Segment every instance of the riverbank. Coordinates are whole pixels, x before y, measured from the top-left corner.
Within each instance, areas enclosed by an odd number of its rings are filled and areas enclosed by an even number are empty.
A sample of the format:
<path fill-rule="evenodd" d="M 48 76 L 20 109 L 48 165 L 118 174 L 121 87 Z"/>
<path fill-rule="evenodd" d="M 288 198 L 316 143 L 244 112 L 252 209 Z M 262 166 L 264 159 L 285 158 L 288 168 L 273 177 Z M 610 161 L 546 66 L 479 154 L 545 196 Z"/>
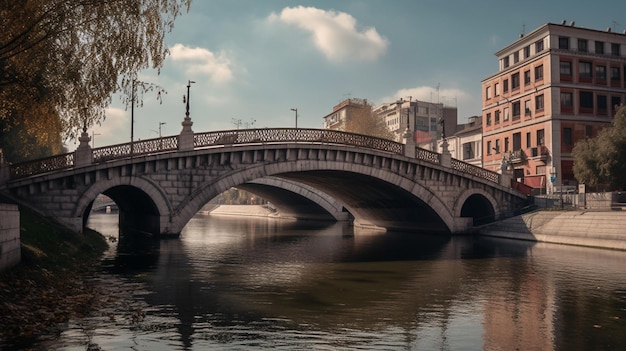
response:
<path fill-rule="evenodd" d="M 548 211 L 542 210 L 529 213 L 486 225 L 479 228 L 477 233 L 481 235 L 531 241 L 562 244 L 610 249 L 626 250 L 626 211 Z"/>
<path fill-rule="evenodd" d="M 236 216 L 242 216 L 265 217 L 274 216 L 277 214 L 266 207 L 268 206 L 260 205 L 218 205 L 206 213 L 213 215 Z"/>
<path fill-rule="evenodd" d="M 0 314 L 3 326 L 0 330 L 0 350 L 5 347 L 21 349 L 26 348 L 40 335 L 48 335 L 58 329 L 58 325 L 74 317 L 83 315 L 89 311 L 97 294 L 92 287 L 83 283 L 82 278 L 88 271 L 95 268 L 102 254 L 108 247 L 105 239 L 97 232 L 86 230 L 84 234 L 73 233 L 56 224 L 22 208 L 20 208 L 20 226 L 22 263 L 0 274 Z"/>

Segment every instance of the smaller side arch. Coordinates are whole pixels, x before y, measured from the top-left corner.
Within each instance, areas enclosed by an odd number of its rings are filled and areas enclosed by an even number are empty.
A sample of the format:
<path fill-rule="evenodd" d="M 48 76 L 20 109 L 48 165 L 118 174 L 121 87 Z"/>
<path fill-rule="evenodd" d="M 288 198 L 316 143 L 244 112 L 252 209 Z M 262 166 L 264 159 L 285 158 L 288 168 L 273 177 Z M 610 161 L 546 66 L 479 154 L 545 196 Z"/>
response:
<path fill-rule="evenodd" d="M 108 179 L 96 182 L 82 193 L 74 209 L 74 217 L 81 218 L 88 216 L 88 211 L 93 201 L 99 194 L 107 192 L 107 190 L 122 186 L 129 186 L 143 192 L 147 197 L 151 199 L 158 213 L 159 219 L 159 234 L 165 233 L 170 234 L 171 220 L 171 204 L 159 186 L 153 182 L 142 178 L 134 177 L 122 177 L 114 179 Z"/>
<path fill-rule="evenodd" d="M 474 226 L 493 222 L 497 217 L 496 209 L 498 208 L 498 204 L 491 194 L 479 188 L 472 188 L 464 191 L 457 199 L 454 208 L 455 217 L 472 217 Z"/>

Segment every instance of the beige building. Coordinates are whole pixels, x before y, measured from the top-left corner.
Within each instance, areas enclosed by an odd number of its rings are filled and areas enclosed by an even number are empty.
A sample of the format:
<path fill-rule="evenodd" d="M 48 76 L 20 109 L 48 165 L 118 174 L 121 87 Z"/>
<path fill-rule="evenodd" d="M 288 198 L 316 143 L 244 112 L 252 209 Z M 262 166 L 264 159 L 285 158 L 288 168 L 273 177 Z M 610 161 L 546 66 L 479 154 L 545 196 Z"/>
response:
<path fill-rule="evenodd" d="M 352 98 L 343 101 L 333 107 L 333 111 L 329 114 L 323 117 L 323 128 L 336 130 L 345 131 L 347 122 L 350 120 L 364 109 L 371 109 L 371 106 L 366 99 Z"/>
<path fill-rule="evenodd" d="M 468 118 L 468 123 L 459 125 L 457 127 L 457 132 L 453 135 L 447 136 L 448 148 L 453 158 L 466 162 L 479 167 L 482 167 L 482 120 L 481 116 L 473 116 Z M 441 153 L 441 142 L 437 151 Z"/>
<path fill-rule="evenodd" d="M 615 106 L 624 103 L 626 96 L 626 34 L 577 27 L 574 23 L 564 24 L 546 24 L 525 35 L 496 53 L 499 64 L 498 71 L 482 81 L 483 166 L 494 171 L 500 170 L 504 159 L 509 160 L 516 179 L 530 186 L 537 192 L 571 189 L 577 185 L 572 169 L 573 164 L 572 151 L 574 144 L 579 140 L 597 135 L 598 131 L 610 124 L 615 111 Z"/>
<path fill-rule="evenodd" d="M 456 131 L 457 121 L 457 108 L 445 106 L 443 103 L 433 103 L 410 99 L 403 99 L 390 103 L 384 103 L 379 105 L 374 108 L 374 114 L 380 118 L 384 119 L 388 129 L 394 133 L 398 142 L 402 142 L 404 138 L 405 133 L 408 129 L 418 145 L 431 150 L 437 150 L 437 141 L 441 139 L 443 129 L 442 128 L 441 119 L 445 124 L 445 130 L 447 135 L 451 135 Z"/>

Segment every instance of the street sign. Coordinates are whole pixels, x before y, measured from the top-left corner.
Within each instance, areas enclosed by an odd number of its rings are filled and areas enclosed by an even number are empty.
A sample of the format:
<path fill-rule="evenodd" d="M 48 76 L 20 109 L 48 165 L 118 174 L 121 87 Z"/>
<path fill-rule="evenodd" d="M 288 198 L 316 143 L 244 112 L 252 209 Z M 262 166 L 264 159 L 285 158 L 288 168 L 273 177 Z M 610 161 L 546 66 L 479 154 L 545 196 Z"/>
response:
<path fill-rule="evenodd" d="M 551 176 L 550 179 L 550 180 L 553 184 L 556 180 L 556 177 L 555 176 Z"/>

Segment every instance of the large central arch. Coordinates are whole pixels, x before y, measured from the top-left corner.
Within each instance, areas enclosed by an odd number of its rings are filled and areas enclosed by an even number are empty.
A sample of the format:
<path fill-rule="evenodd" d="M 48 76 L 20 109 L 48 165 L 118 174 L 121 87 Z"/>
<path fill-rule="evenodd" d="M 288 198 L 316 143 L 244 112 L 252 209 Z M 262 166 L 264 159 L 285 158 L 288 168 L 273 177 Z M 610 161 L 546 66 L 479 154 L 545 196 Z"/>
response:
<path fill-rule="evenodd" d="M 179 232 L 193 216 L 209 201 L 224 191 L 255 179 L 271 176 L 292 180 L 308 185 L 332 196 L 345 205 L 355 219 L 355 224 L 363 226 L 374 226 L 390 229 L 450 232 L 455 226 L 454 216 L 437 196 L 423 185 L 387 170 L 361 166 L 347 171 L 344 163 L 323 161 L 323 166 L 315 161 L 281 161 L 280 164 L 254 164 L 248 167 L 230 172 L 211 183 L 202 184 L 196 191 L 185 199 L 185 205 L 173 218 L 172 229 Z"/>

